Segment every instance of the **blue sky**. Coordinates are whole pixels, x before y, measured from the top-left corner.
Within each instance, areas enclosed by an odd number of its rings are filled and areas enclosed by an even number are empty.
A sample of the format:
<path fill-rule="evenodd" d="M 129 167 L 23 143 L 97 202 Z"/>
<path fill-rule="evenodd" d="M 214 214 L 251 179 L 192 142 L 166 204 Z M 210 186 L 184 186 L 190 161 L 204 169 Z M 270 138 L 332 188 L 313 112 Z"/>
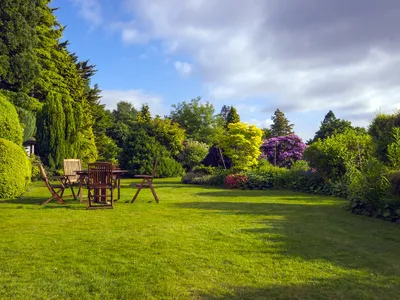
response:
<path fill-rule="evenodd" d="M 242 120 L 262 127 L 269 126 L 271 117 L 276 108 L 280 108 L 295 125 L 295 130 L 304 140 L 312 137 L 324 116 L 331 108 L 338 117 L 349 119 L 356 125 L 367 126 L 377 111 L 392 112 L 399 107 L 400 88 L 394 78 L 398 78 L 400 59 L 398 48 L 399 40 L 393 23 L 398 22 L 400 5 L 395 1 L 389 0 L 377 6 L 373 0 L 334 1 L 300 0 L 295 2 L 272 0 L 227 1 L 180 0 L 122 0 L 118 1 L 92 0 L 54 0 L 51 6 L 60 8 L 56 14 L 61 23 L 67 26 L 63 37 L 71 42 L 70 50 L 77 53 L 81 60 L 89 59 L 99 69 L 93 80 L 103 91 L 103 101 L 110 110 L 121 100 L 130 101 L 137 107 L 142 103 L 148 103 L 154 114 L 168 115 L 172 104 L 200 96 L 205 101 L 211 101 L 218 113 L 223 104 L 233 105 L 237 108 Z"/>

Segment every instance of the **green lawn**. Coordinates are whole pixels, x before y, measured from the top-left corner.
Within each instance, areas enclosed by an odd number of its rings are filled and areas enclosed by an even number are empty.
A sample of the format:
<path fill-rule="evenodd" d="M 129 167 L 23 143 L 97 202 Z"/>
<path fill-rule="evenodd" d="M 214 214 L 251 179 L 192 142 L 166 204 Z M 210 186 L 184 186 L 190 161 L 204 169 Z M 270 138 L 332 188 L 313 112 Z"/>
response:
<path fill-rule="evenodd" d="M 283 191 L 248 191 L 224 190 L 183 185 L 174 179 L 154 181 L 161 202 L 156 205 L 149 190 L 143 190 L 134 204 L 124 203 L 134 194 L 134 189 L 129 187 L 131 180 L 123 180 L 122 198 L 113 210 L 86 211 L 84 205 L 70 199 L 64 207 L 55 202 L 44 207 L 38 205 L 49 196 L 41 181 L 35 184 L 25 197 L 15 200 L 0 200 L 0 299 L 249 299 L 400 299 L 400 226 L 387 222 L 351 214 L 341 208 L 346 203 L 340 199 Z"/>

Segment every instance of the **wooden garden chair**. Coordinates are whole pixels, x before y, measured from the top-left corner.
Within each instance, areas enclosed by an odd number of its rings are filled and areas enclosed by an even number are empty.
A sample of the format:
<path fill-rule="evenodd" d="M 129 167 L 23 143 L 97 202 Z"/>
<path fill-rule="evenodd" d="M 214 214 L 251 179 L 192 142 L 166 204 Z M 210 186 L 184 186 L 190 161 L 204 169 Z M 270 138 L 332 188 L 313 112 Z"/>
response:
<path fill-rule="evenodd" d="M 82 170 L 82 163 L 80 159 L 64 159 L 63 165 L 64 167 L 64 175 L 68 176 L 70 183 L 70 187 L 75 200 L 76 199 L 77 199 L 80 193 L 76 194 L 76 192 L 75 194 L 74 187 L 80 187 L 80 176 L 76 174 L 76 171 L 81 170 Z M 78 190 L 81 192 L 81 189 Z"/>
<path fill-rule="evenodd" d="M 114 208 L 114 197 L 113 192 L 114 188 L 113 175 L 113 167 L 112 163 L 102 162 L 88 164 L 88 184 L 87 182 L 88 194 L 87 209 L 110 208 Z"/>
<path fill-rule="evenodd" d="M 53 199 L 57 200 L 60 204 L 65 204 L 63 197 L 62 199 L 65 189 L 66 189 L 70 187 L 69 179 L 68 176 L 54 176 L 50 178 L 52 179 L 56 179 L 60 182 L 56 184 L 51 183 L 48 178 L 46 174 L 45 170 L 42 164 L 39 164 L 39 168 L 43 179 L 45 182 L 46 186 L 51 194 L 51 197 L 50 197 L 45 201 L 40 204 L 44 205 L 48 203 Z"/>
<path fill-rule="evenodd" d="M 138 188 L 131 202 L 132 203 L 135 201 L 138 195 L 142 188 L 150 188 L 151 191 L 157 203 L 159 203 L 159 201 L 158 197 L 156 193 L 152 182 L 155 176 L 157 168 L 157 164 L 158 162 L 156 159 L 155 162 L 152 174 L 150 175 L 134 175 L 134 178 L 141 178 L 142 180 L 143 181 L 135 186 Z"/>

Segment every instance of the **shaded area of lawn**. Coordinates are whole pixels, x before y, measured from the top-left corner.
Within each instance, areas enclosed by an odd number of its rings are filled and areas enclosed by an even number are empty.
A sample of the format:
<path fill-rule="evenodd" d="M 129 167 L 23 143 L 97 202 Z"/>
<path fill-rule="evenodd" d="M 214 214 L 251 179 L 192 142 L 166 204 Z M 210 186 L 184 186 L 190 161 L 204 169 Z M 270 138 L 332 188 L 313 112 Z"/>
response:
<path fill-rule="evenodd" d="M 400 285 L 400 226 L 383 221 L 352 215 L 341 208 L 346 202 L 339 199 L 302 194 L 286 191 L 236 191 L 181 185 L 174 179 L 155 181 L 160 203 L 156 204 L 148 190 L 141 193 L 135 204 L 125 204 L 133 195 L 132 180 L 122 180 L 122 199 L 118 201 L 114 210 L 98 211 L 86 211 L 83 204 L 69 199 L 64 207 L 55 203 L 44 207 L 38 206 L 48 195 L 40 182 L 32 187 L 28 195 L 16 200 L 0 200 L 0 266 L 0 298 L 39 299 L 47 298 L 112 299 L 397 299 Z"/>

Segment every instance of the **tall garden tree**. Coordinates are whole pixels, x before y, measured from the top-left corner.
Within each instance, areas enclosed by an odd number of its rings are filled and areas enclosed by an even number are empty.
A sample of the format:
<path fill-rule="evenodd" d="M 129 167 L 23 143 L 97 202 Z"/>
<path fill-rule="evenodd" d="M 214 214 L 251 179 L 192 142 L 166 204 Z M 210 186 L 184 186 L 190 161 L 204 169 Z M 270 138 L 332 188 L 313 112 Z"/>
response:
<path fill-rule="evenodd" d="M 273 124 L 271 124 L 271 135 L 274 137 L 289 135 L 294 133 L 293 130 L 294 124 L 290 124 L 289 120 L 288 120 L 283 112 L 278 109 L 277 109 L 274 114 L 271 118 L 273 122 Z"/>
<path fill-rule="evenodd" d="M 335 114 L 330 110 L 325 116 L 318 131 L 315 134 L 314 138 L 310 141 L 307 143 L 310 144 L 320 139 L 323 140 L 334 134 L 339 134 L 344 132 L 348 129 L 352 128 L 351 123 L 350 121 L 343 120 L 336 118 Z"/>
<path fill-rule="evenodd" d="M 124 143 L 135 123 L 139 112 L 135 109 L 131 103 L 123 101 L 117 103 L 117 107 L 112 113 L 112 123 L 113 123 L 111 127 L 107 129 L 107 135 L 111 137 L 116 143 L 119 148 L 123 148 Z"/>
<path fill-rule="evenodd" d="M 275 137 L 265 140 L 261 147 L 262 154 L 261 157 L 267 160 L 272 164 L 276 166 L 285 167 L 290 167 L 295 162 L 302 159 L 302 156 L 306 146 L 300 137 L 296 135 L 292 134 L 287 136 Z"/>
<path fill-rule="evenodd" d="M 249 125 L 241 122 L 233 123 L 228 125 L 228 131 L 219 138 L 218 146 L 222 149 L 224 154 L 232 160 L 233 167 L 239 170 L 246 170 L 249 168 L 258 164 L 258 159 L 261 153 L 259 148 L 262 144 L 262 133 L 260 129 L 253 125 Z"/>
<path fill-rule="evenodd" d="M 223 105 L 221 109 L 220 116 L 225 120 L 227 120 L 228 115 L 231 109 L 231 107 L 226 105 Z"/>
<path fill-rule="evenodd" d="M 240 122 L 240 117 L 235 107 L 231 106 L 231 107 L 228 114 L 226 118 L 226 126 L 227 128 L 229 124 L 234 123 Z"/>
<path fill-rule="evenodd" d="M 1 0 L 0 3 L 0 67 L 0 89 L 28 94 L 31 90 L 33 86 L 33 82 L 39 73 L 39 63 L 34 51 L 37 46 L 36 26 L 39 20 L 38 7 L 38 0 Z"/>
<path fill-rule="evenodd" d="M 400 112 L 393 114 L 385 114 L 381 113 L 376 115 L 369 126 L 368 132 L 372 137 L 375 143 L 376 147 L 376 151 L 379 158 L 383 161 L 388 162 L 388 147 L 393 141 L 393 127 L 400 127 Z"/>
<path fill-rule="evenodd" d="M 200 103 L 201 98 L 199 97 L 194 99 L 193 99 L 188 103 L 184 101 L 175 105 L 172 105 L 172 109 L 171 113 L 170 118 L 173 122 L 179 123 L 181 127 L 185 129 L 188 138 L 209 144 L 213 142 L 215 138 L 217 130 L 217 123 L 216 119 L 214 115 L 215 110 L 212 104 L 208 102 L 204 103 Z"/>

